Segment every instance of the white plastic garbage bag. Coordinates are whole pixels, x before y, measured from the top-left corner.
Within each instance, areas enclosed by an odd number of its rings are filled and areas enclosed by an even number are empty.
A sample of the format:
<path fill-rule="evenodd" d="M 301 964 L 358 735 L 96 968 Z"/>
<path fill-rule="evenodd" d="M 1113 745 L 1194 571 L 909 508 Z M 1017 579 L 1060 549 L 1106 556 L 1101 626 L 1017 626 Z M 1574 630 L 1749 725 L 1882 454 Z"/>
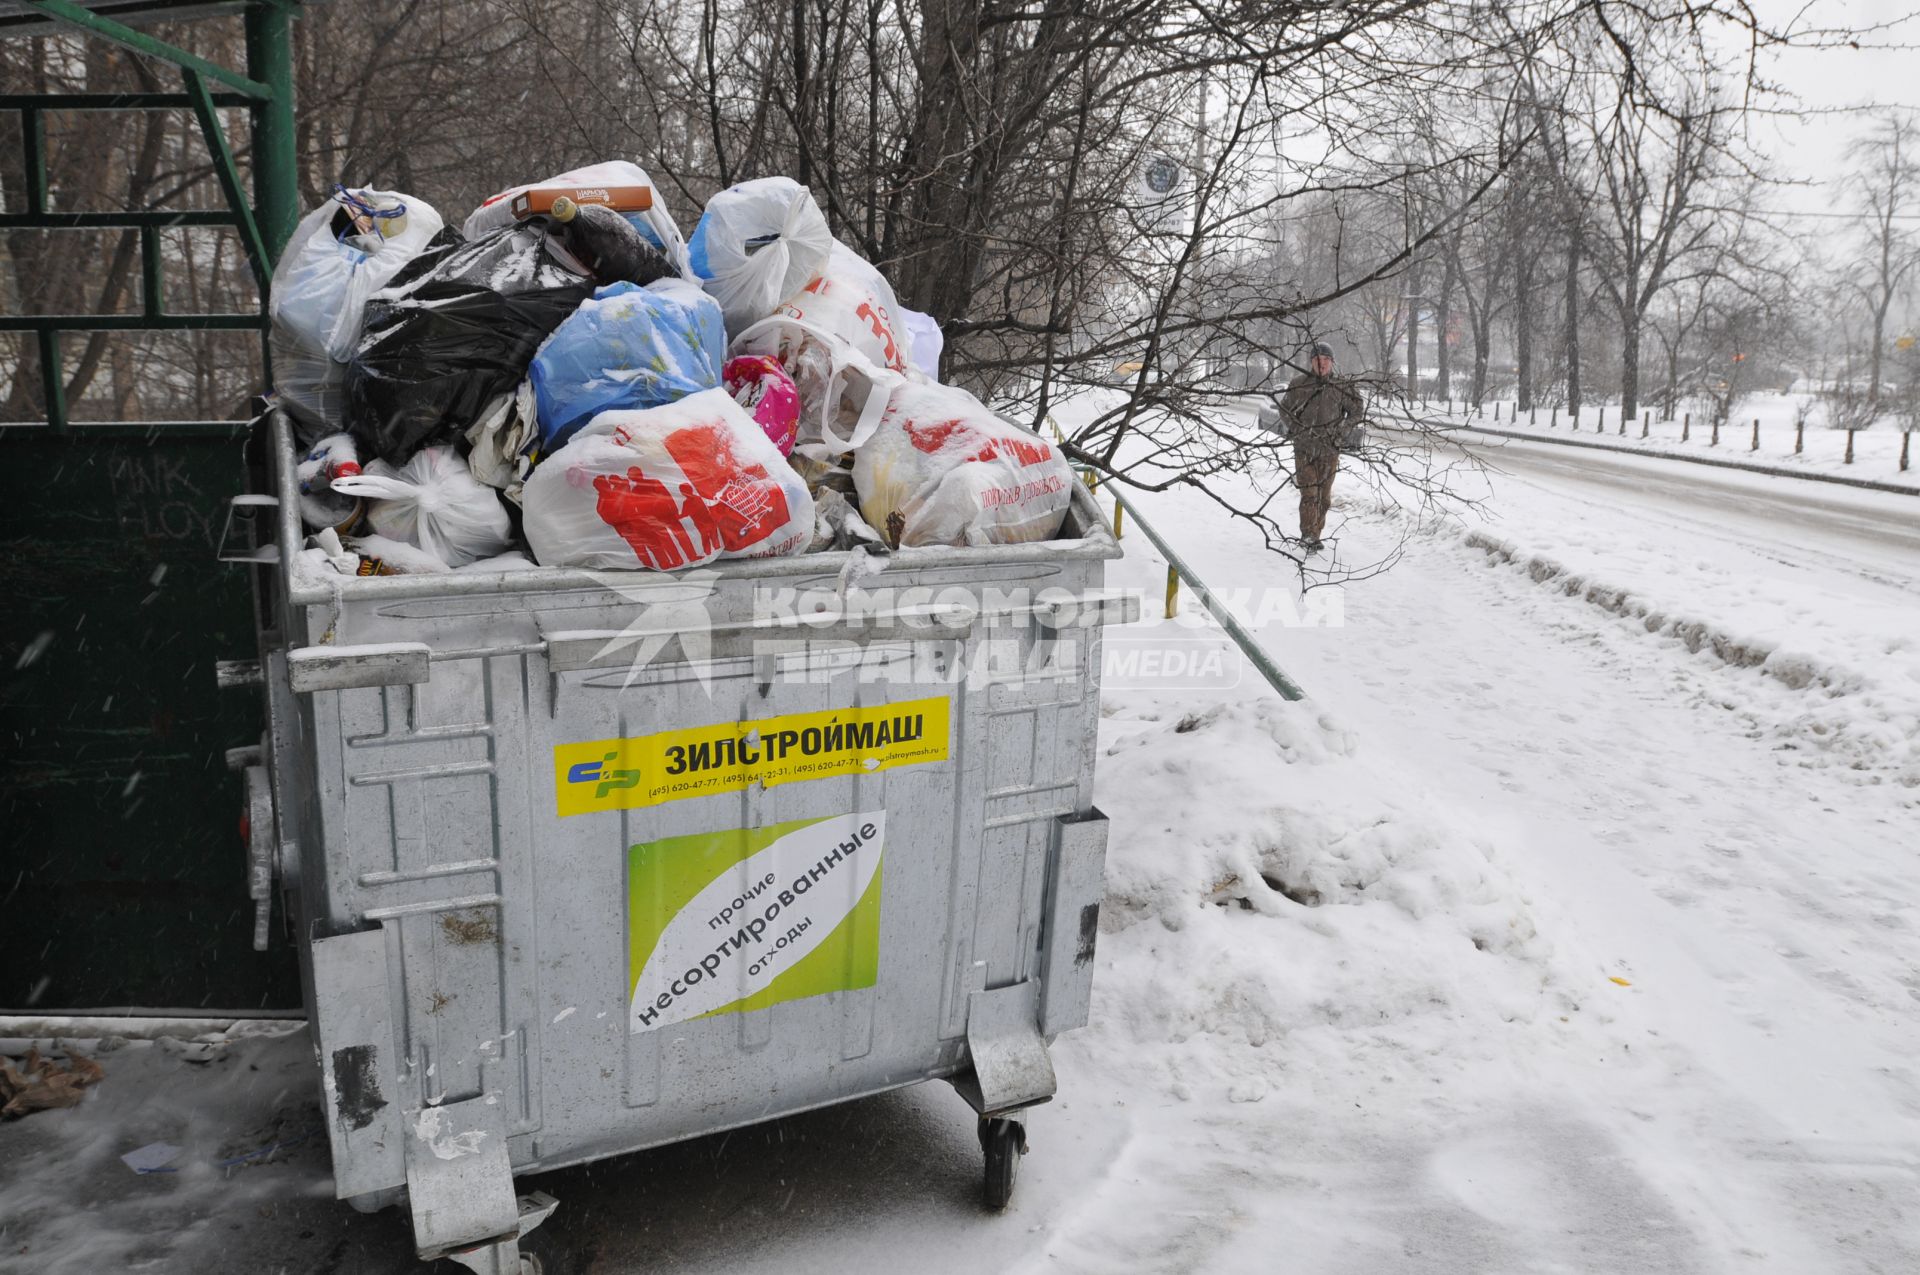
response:
<path fill-rule="evenodd" d="M 1000 544 L 1045 540 L 1057 534 L 1070 502 L 1073 474 L 1066 460 L 1050 442 L 998 417 L 965 390 L 936 384 L 908 383 L 895 391 L 875 435 L 854 453 L 853 475 L 863 517 L 896 547 Z"/>
<path fill-rule="evenodd" d="M 523 530 L 534 555 L 543 566 L 670 570 L 701 565 L 714 559 L 771 556 L 803 552 L 814 533 L 815 509 L 805 484 L 787 464 L 772 439 L 725 390 L 715 388 L 655 408 L 603 412 L 537 467 L 522 491 Z"/>
<path fill-rule="evenodd" d="M 343 188 L 300 220 L 274 271 L 270 293 L 275 390 L 284 404 L 307 426 L 338 428 L 344 421 L 343 366 L 357 347 L 367 299 L 395 276 L 443 227 L 441 216 L 427 203 L 400 192 Z"/>
<path fill-rule="evenodd" d="M 689 242 L 690 269 L 722 307 L 728 332 L 733 335 L 770 314 L 783 301 L 801 290 L 826 267 L 835 240 L 809 189 L 786 177 L 770 177 L 738 183 L 712 196 Z"/>
<path fill-rule="evenodd" d="M 628 219 L 654 246 L 662 250 L 677 271 L 684 275 L 688 269 L 686 244 L 657 187 L 645 170 L 630 161 L 614 160 L 580 167 L 540 181 L 517 186 L 488 198 L 467 217 L 462 231 L 469 240 L 513 224 L 512 197 L 536 187 L 556 186 L 593 187 L 649 187 L 654 194 L 649 209 L 626 214 Z"/>
<path fill-rule="evenodd" d="M 863 444 L 877 429 L 892 391 L 906 382 L 904 376 L 869 359 L 846 339 L 800 318 L 778 313 L 744 331 L 729 347 L 730 358 L 763 355 L 776 359 L 793 382 L 799 399 L 797 438 L 791 454 L 800 461 L 823 465 Z"/>
<path fill-rule="evenodd" d="M 368 498 L 367 521 L 375 534 L 410 544 L 430 554 L 451 568 L 502 553 L 511 543 L 510 520 L 492 488 L 478 481 L 456 449 L 450 446 L 424 447 L 399 469 L 379 460 L 369 462 L 360 476 L 334 480 L 333 491 Z"/>
<path fill-rule="evenodd" d="M 902 308 L 900 312 L 903 325 L 910 336 L 912 367 L 930 381 L 939 381 L 939 362 L 944 346 L 944 336 L 934 318 L 926 313 Z"/>

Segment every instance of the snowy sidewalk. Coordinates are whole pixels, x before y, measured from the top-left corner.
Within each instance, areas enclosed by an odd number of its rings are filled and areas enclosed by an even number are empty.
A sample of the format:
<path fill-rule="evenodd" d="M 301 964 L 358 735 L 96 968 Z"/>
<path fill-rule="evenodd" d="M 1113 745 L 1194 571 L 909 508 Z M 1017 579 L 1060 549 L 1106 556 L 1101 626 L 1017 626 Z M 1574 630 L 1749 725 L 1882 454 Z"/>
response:
<path fill-rule="evenodd" d="M 1264 623 L 1259 637 L 1312 698 L 1284 705 L 1251 673 L 1229 689 L 1108 687 L 1097 798 L 1113 827 L 1092 1026 L 1057 1043 L 1060 1098 L 1034 1112 L 1019 1192 L 1005 1216 L 980 1210 L 971 1113 L 939 1085 L 538 1178 L 595 1272 L 1272 1272 L 1864 1272 L 1920 1269 L 1919 866 L 1913 851 L 1920 555 L 1878 505 L 1742 489 L 1765 480 L 1631 458 L 1604 470 L 1524 445 L 1492 456 L 1490 523 L 1416 526 L 1343 476 L 1334 532 L 1339 553 L 1363 562 L 1404 540 L 1405 560 L 1321 609 L 1288 604 L 1274 614 L 1345 615 L 1339 628 Z M 317 1084 L 303 1039 L 247 1039 L 206 1061 L 146 1046 L 106 1055 L 107 1079 L 82 1107 L 0 1128 L 0 1269 L 403 1273 L 412 1269 L 402 1213 L 363 1217 L 332 1201 L 323 1141 L 226 1168 L 218 1164 L 317 1123 Z M 1297 578 L 1204 503 L 1174 492 L 1143 505 L 1216 590 L 1295 589 Z M 1111 582 L 1159 595 L 1164 567 L 1131 531 Z M 117 1157 L 157 1139 L 185 1147 L 179 1175 L 136 1176 Z M 1112 635 L 1230 646 L 1217 630 L 1151 621 Z M 1701 632 L 1766 656 L 1728 660 Z"/>

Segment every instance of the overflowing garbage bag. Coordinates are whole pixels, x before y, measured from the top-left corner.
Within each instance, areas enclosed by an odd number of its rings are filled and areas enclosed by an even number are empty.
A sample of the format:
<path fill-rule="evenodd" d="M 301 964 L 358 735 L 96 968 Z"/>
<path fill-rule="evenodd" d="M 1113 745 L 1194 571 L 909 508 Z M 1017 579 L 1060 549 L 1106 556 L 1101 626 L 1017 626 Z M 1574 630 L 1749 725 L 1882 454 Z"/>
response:
<path fill-rule="evenodd" d="M 564 197 L 581 206 L 596 205 L 612 209 L 630 223 L 651 245 L 662 251 L 676 273 L 685 273 L 687 251 L 682 235 L 647 172 L 629 161 L 609 161 L 570 170 L 539 182 L 513 187 L 486 200 L 467 217 L 463 229 L 467 238 L 477 238 L 550 210 L 555 200 Z"/>
<path fill-rule="evenodd" d="M 729 333 L 734 335 L 771 312 L 784 300 L 805 288 L 826 267 L 835 239 L 809 189 L 786 177 L 769 177 L 738 183 L 711 197 L 689 243 L 690 270 L 721 306 Z"/>
<path fill-rule="evenodd" d="M 1004 544 L 1044 540 L 1057 534 L 1070 503 L 1074 478 L 1066 459 L 1046 440 L 998 417 L 969 393 L 951 385 L 909 383 L 894 393 L 877 430 L 854 454 L 853 475 L 864 519 L 895 547 Z"/>
<path fill-rule="evenodd" d="M 608 284 L 583 303 L 554 330 L 535 356 L 527 375 L 536 401 L 540 451 L 547 454 L 565 444 L 579 428 L 602 411 L 656 407 L 721 385 L 726 339 L 719 306 L 697 287 L 676 277 L 641 288 L 629 283 Z"/>
<path fill-rule="evenodd" d="M 898 319 L 900 310 L 891 288 L 877 270 L 836 240 L 825 269 L 766 317 L 741 332 L 729 348 L 732 354 L 764 354 L 777 358 L 797 385 L 802 409 L 795 453 L 813 461 L 829 461 L 856 449 L 873 433 L 893 391 L 902 384 L 909 367 L 911 343 Z"/>
<path fill-rule="evenodd" d="M 451 440 L 478 419 L 499 395 L 510 392 L 522 378 L 539 344 L 594 291 L 595 283 L 563 263 L 545 226 L 532 223 L 509 227 L 468 243 L 448 243 L 419 257 L 368 304 L 364 336 L 346 375 L 349 415 L 355 429 L 375 454 L 391 463 L 403 463 L 423 444 Z"/>
<path fill-rule="evenodd" d="M 334 195 L 306 215 L 297 225 L 273 273 L 269 305 L 275 393 L 299 426 L 304 443 L 341 426 L 345 419 L 344 368 L 359 343 L 366 303 L 442 231 L 442 219 L 430 205 L 402 192 L 336 187 Z"/>
<path fill-rule="evenodd" d="M 367 499 L 366 522 L 372 533 L 417 548 L 451 568 L 502 553 L 512 545 L 510 517 L 493 489 L 473 478 L 466 461 L 453 446 L 423 447 L 401 468 L 379 460 L 371 461 L 358 476 L 334 479 L 333 492 Z"/>
<path fill-rule="evenodd" d="M 688 248 L 644 169 L 616 160 L 501 192 L 466 218 L 464 238 L 417 201 L 379 191 L 343 194 L 302 223 L 307 263 L 275 297 L 276 333 L 326 355 L 337 371 L 322 418 L 348 425 L 351 435 L 316 428 L 298 468 L 302 517 L 318 531 L 300 561 L 351 575 L 555 568 L 679 570 L 726 558 L 848 551 L 873 571 L 893 549 L 1039 541 L 1059 534 L 1073 495 L 1073 472 L 1055 446 L 1001 418 L 966 391 L 938 383 L 943 334 L 931 316 L 903 308 L 884 275 L 832 235 L 807 187 L 782 177 L 738 183 L 710 199 Z"/>
<path fill-rule="evenodd" d="M 719 559 L 800 553 L 810 543 L 815 528 L 814 503 L 805 485 L 764 432 L 723 389 L 700 392 L 660 408 L 602 413 L 538 466 L 523 488 L 524 532 L 536 559 L 543 565 L 615 569 L 680 569 Z"/>

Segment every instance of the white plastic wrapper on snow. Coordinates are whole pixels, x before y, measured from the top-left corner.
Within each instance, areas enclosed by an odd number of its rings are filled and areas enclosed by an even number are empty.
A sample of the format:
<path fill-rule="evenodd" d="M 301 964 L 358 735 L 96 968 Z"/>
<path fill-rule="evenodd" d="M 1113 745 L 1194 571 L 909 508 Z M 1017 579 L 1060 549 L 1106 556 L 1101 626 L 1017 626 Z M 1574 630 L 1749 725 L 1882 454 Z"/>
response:
<path fill-rule="evenodd" d="M 723 558 L 773 556 L 804 551 L 814 532 L 814 503 L 806 487 L 759 425 L 724 391 L 716 388 L 649 410 L 603 412 L 536 469 L 523 490 L 524 535 L 541 565 L 609 569 L 679 569 Z"/>
<path fill-rule="evenodd" d="M 510 520 L 492 488 L 479 483 L 453 446 L 425 447 L 398 470 L 380 459 L 370 462 L 360 476 L 335 480 L 332 491 L 368 499 L 366 519 L 374 533 L 419 548 L 452 568 L 502 553 L 511 543 Z"/>
<path fill-rule="evenodd" d="M 370 231 L 358 232 L 348 206 L 337 196 L 322 203 L 299 222 L 274 271 L 270 295 L 275 389 L 283 403 L 310 428 L 340 424 L 344 412 L 343 368 L 358 344 L 367 299 L 392 279 L 443 228 L 442 218 L 432 206 L 405 193 L 370 189 L 348 192 L 363 207 L 375 210 Z"/>
<path fill-rule="evenodd" d="M 687 268 L 686 244 L 678 227 L 660 197 L 658 187 L 642 167 L 628 161 L 615 160 L 585 166 L 536 182 L 516 186 L 487 199 L 467 217 L 462 231 L 470 240 L 513 224 L 512 197 L 535 187 L 562 186 L 589 187 L 648 187 L 653 193 L 651 206 L 644 211 L 624 214 L 642 235 L 663 251 L 676 270 L 684 274 Z"/>
<path fill-rule="evenodd" d="M 800 291 L 825 268 L 835 240 L 809 189 L 788 177 L 770 177 L 738 183 L 711 197 L 689 243 L 690 269 L 722 308 L 730 335 L 771 314 L 782 301 Z"/>
<path fill-rule="evenodd" d="M 1021 543 L 1049 539 L 1057 533 L 1070 503 L 1073 474 L 1065 459 L 1051 443 L 998 417 L 965 390 L 936 384 L 905 383 L 892 396 L 876 431 L 854 454 L 854 479 L 865 520 L 898 547 Z"/>

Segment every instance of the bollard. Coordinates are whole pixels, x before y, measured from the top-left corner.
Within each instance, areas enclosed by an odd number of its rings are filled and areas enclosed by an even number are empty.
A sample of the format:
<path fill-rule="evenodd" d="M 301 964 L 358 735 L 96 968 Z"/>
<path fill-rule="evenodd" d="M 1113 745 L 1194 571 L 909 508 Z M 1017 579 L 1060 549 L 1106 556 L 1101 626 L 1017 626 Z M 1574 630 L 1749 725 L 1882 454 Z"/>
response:
<path fill-rule="evenodd" d="M 1650 413 L 1643 411 L 1640 436 L 1643 440 L 1649 436 L 1649 419 Z"/>
<path fill-rule="evenodd" d="M 1500 422 L 1500 404 L 1496 401 L 1495 405 L 1494 420 L 1496 424 Z"/>
<path fill-rule="evenodd" d="M 1850 464 L 1854 463 L 1854 440 L 1855 430 L 1850 427 L 1847 431 L 1847 441 L 1843 463 Z"/>
<path fill-rule="evenodd" d="M 1603 405 L 1598 408 L 1595 430 L 1596 433 L 1604 433 L 1604 415 L 1605 409 Z"/>
<path fill-rule="evenodd" d="M 1711 429 L 1710 446 L 1717 446 L 1719 437 L 1720 427 L 1720 419 L 1716 416 L 1712 423 Z"/>
<path fill-rule="evenodd" d="M 1165 617 L 1169 619 L 1176 617 L 1178 607 L 1178 596 L 1179 576 L 1177 570 L 1170 564 L 1167 571 L 1167 579 L 1165 595 Z"/>
<path fill-rule="evenodd" d="M 1537 425 L 1537 405 L 1530 408 L 1529 422 L 1530 426 Z"/>
<path fill-rule="evenodd" d="M 1549 428 L 1556 428 L 1558 408 L 1557 404 L 1551 410 L 1550 415 Z"/>
<path fill-rule="evenodd" d="M 1623 408 L 1622 413 L 1617 432 L 1618 436 L 1625 436 L 1628 422 L 1628 417 Z"/>
<path fill-rule="evenodd" d="M 1903 429 L 1901 450 L 1899 460 L 1899 472 L 1907 471 L 1909 464 L 1910 431 Z"/>
<path fill-rule="evenodd" d="M 1752 434 L 1750 447 L 1750 451 L 1757 451 L 1759 447 L 1759 434 L 1760 422 L 1758 418 L 1755 418 L 1752 425 Z"/>
<path fill-rule="evenodd" d="M 1114 536 L 1116 541 L 1120 540 L 1123 534 L 1124 512 L 1124 505 L 1116 500 L 1112 523 Z"/>
<path fill-rule="evenodd" d="M 1797 455 L 1802 453 L 1803 449 L 1804 425 L 1804 417 L 1797 417 L 1796 420 L 1794 453 Z"/>
<path fill-rule="evenodd" d="M 1680 441 L 1684 443 L 1689 440 L 1690 432 L 1690 412 L 1683 414 L 1683 429 Z"/>

